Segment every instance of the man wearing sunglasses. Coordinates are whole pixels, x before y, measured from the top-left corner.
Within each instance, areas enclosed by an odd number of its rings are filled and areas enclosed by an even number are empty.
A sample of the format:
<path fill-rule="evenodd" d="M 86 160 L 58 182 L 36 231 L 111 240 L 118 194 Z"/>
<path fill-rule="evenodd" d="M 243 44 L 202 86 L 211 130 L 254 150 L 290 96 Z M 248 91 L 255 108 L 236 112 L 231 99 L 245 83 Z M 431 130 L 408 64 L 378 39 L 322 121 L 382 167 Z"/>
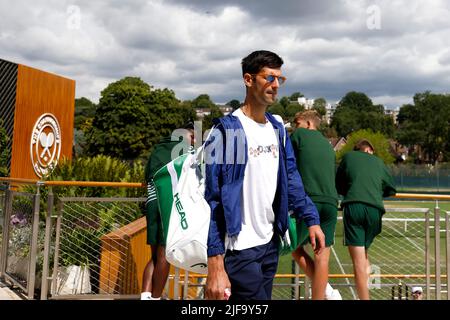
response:
<path fill-rule="evenodd" d="M 309 229 L 309 236 L 314 250 L 319 253 L 324 246 L 324 236 L 319 226 L 319 216 L 316 208 L 305 192 L 301 178 L 297 170 L 295 158 L 290 140 L 282 122 L 266 111 L 268 106 L 275 102 L 280 85 L 286 80 L 281 71 L 283 61 L 277 54 L 267 51 L 255 51 L 242 60 L 243 81 L 246 88 L 246 97 L 243 106 L 231 114 L 214 121 L 215 125 L 212 136 L 206 143 L 206 148 L 215 152 L 206 152 L 206 166 L 205 197 L 211 208 L 211 220 L 208 238 L 208 273 L 206 287 L 206 298 L 211 299 L 227 299 L 227 290 L 231 289 L 231 300 L 264 300 L 271 299 L 273 281 L 278 265 L 278 254 L 280 239 L 285 235 L 288 225 L 288 209 L 294 210 L 297 218 L 304 221 Z"/>

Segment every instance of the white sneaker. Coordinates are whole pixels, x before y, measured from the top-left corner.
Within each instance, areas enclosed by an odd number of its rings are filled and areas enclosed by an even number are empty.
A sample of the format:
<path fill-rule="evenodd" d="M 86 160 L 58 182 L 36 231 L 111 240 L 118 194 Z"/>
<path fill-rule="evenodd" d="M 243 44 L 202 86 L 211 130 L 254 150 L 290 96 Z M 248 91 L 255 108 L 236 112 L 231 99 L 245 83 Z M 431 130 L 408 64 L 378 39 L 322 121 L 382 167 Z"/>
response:
<path fill-rule="evenodd" d="M 141 299 L 139 300 L 161 300 L 161 297 L 157 298 L 153 297 L 152 296 L 151 292 L 142 292 L 141 295 Z"/>
<path fill-rule="evenodd" d="M 141 295 L 141 300 L 152 300 L 152 296 L 150 292 L 142 292 Z"/>
<path fill-rule="evenodd" d="M 340 290 L 334 289 L 333 290 L 331 294 L 327 294 L 326 296 L 326 300 L 342 300 L 342 297 L 339 291 Z"/>

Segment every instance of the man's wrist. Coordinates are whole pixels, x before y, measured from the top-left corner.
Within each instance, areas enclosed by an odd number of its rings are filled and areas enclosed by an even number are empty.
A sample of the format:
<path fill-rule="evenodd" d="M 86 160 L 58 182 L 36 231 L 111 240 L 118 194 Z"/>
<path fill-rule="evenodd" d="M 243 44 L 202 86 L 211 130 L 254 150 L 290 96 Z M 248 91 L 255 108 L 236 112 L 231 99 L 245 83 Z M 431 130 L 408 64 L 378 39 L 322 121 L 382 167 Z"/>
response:
<path fill-rule="evenodd" d="M 224 259 L 223 255 L 216 255 L 214 256 L 208 257 L 208 272 L 216 272 L 224 270 Z"/>

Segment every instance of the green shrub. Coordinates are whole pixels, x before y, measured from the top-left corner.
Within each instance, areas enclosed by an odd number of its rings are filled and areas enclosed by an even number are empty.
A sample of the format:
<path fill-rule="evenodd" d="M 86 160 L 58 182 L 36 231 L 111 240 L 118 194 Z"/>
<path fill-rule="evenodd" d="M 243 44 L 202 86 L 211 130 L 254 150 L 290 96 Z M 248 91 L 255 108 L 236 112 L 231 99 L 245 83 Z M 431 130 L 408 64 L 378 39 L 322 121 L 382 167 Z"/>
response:
<path fill-rule="evenodd" d="M 339 163 L 344 154 L 352 150 L 357 142 L 361 139 L 365 139 L 369 140 L 375 149 L 374 154 L 383 160 L 386 164 L 390 164 L 394 162 L 395 158 L 390 154 L 389 149 L 389 142 L 387 138 L 382 133 L 378 132 L 374 132 L 369 129 L 364 129 L 353 132 L 347 139 L 347 143 L 337 154 L 337 160 Z"/>
<path fill-rule="evenodd" d="M 73 160 L 63 159 L 51 174 L 45 178 L 45 180 L 60 181 L 86 181 L 109 182 L 144 182 L 144 165 L 140 162 L 126 163 L 128 162 L 102 155 L 93 157 L 81 157 Z M 145 196 L 145 188 L 123 188 L 101 187 L 54 187 L 53 193 L 62 196 L 108 197 L 113 196 L 130 197 Z"/>
<path fill-rule="evenodd" d="M 98 265 L 100 257 L 101 237 L 106 234 L 141 217 L 144 212 L 144 203 L 127 202 L 126 205 L 112 202 L 84 201 L 74 201 L 72 202 L 65 202 L 62 222 L 60 250 L 60 263 L 65 266 L 74 264 L 81 265 Z M 49 176 L 45 177 L 45 181 L 81 181 L 114 182 L 144 182 L 144 165 L 140 162 L 129 163 L 103 155 L 94 157 L 81 157 L 73 160 L 63 159 Z M 123 188 L 103 187 L 53 186 L 52 191 L 56 198 L 65 197 L 84 197 L 88 198 L 101 197 L 119 198 L 118 197 L 134 198 L 145 197 L 146 188 Z M 48 187 L 41 187 L 41 220 L 45 219 L 47 207 Z M 36 186 L 24 186 L 21 191 L 36 193 Z"/>

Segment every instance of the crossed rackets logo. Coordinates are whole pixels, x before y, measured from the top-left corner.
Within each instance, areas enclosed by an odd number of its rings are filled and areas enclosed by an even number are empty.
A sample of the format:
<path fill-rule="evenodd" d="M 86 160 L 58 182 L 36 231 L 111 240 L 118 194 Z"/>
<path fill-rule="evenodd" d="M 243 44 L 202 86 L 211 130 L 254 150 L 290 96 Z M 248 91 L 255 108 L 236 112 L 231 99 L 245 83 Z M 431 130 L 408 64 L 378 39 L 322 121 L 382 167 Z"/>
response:
<path fill-rule="evenodd" d="M 48 135 L 44 132 L 42 132 L 39 139 L 40 141 L 41 146 L 44 148 L 41 154 L 40 153 L 40 158 L 44 159 L 44 161 L 47 161 L 48 157 L 50 157 L 53 155 L 50 153 L 50 149 L 54 143 L 54 136 L 53 132 L 49 132 Z"/>
<path fill-rule="evenodd" d="M 59 124 L 55 116 L 49 113 L 47 113 L 42 115 L 36 122 L 32 132 L 30 151 L 33 168 L 38 177 L 41 177 L 49 173 L 56 165 L 59 159 L 61 148 L 61 132 Z"/>

